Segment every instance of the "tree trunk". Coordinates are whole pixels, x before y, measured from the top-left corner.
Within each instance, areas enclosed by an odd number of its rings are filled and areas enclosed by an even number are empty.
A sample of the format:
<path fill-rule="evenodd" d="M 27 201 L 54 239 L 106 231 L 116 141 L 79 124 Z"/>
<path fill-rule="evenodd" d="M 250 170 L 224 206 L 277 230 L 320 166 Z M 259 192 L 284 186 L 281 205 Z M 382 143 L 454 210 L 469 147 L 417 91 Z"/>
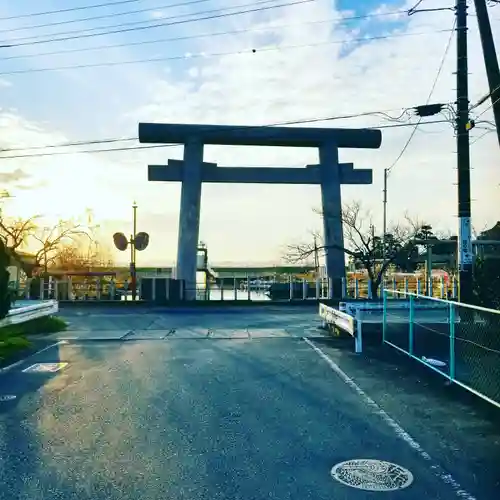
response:
<path fill-rule="evenodd" d="M 367 272 L 369 280 L 369 283 L 371 295 L 372 300 L 377 300 L 378 298 L 378 292 L 379 284 L 380 284 L 379 280 L 375 278 L 372 267 L 366 264 L 365 265 Z"/>

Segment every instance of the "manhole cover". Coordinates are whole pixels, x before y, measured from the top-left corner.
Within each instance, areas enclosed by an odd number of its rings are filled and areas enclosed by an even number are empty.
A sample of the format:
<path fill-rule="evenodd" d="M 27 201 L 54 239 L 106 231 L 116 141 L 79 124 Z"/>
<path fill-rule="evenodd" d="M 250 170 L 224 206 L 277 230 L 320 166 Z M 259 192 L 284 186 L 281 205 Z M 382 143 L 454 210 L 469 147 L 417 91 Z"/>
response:
<path fill-rule="evenodd" d="M 0 395 L 0 402 L 11 401 L 17 398 L 16 397 L 15 395 L 14 395 Z"/>
<path fill-rule="evenodd" d="M 332 477 L 341 483 L 351 487 L 368 491 L 392 491 L 406 488 L 412 484 L 413 480 L 413 476 L 410 471 L 396 464 L 379 460 L 363 459 L 356 459 L 339 463 L 334 466 L 331 471 Z"/>

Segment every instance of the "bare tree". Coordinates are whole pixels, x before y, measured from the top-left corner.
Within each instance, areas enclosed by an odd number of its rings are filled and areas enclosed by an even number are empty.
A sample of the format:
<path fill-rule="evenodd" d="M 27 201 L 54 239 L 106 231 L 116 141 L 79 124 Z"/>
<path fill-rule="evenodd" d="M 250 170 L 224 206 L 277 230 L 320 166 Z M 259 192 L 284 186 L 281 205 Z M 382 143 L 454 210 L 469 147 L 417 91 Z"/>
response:
<path fill-rule="evenodd" d="M 52 227 L 44 227 L 36 229 L 31 236 L 36 242 L 38 249 L 35 253 L 35 260 L 44 273 L 48 273 L 48 269 L 57 259 L 58 253 L 66 246 L 73 244 L 81 237 L 85 236 L 91 239 L 87 229 L 80 224 L 69 221 L 62 220 Z"/>
<path fill-rule="evenodd" d="M 15 252 L 24 246 L 28 240 L 34 233 L 36 229 L 36 216 L 25 220 L 21 219 L 10 219 L 12 220 L 4 219 L 0 214 L 0 238 L 11 252 Z"/>
<path fill-rule="evenodd" d="M 27 219 L 18 218 L 14 218 L 6 216 L 3 205 L 3 202 L 11 198 L 10 194 L 6 191 L 2 191 L 0 194 L 0 238 L 10 252 L 15 252 L 26 244 L 29 238 L 33 233 L 37 225 L 36 223 L 39 216 L 34 216 Z"/>
<path fill-rule="evenodd" d="M 96 268 L 107 268 L 113 265 L 111 254 L 106 246 L 101 244 L 96 239 L 80 238 L 76 237 L 74 240 L 59 248 L 51 263 L 56 268 L 60 270 L 73 271 L 89 271 Z"/>
<path fill-rule="evenodd" d="M 330 249 L 341 250 L 350 257 L 354 264 L 365 269 L 370 280 L 372 298 L 377 298 L 382 280 L 385 273 L 391 265 L 405 271 L 415 265 L 413 260 L 419 253 L 414 241 L 423 226 L 418 220 L 413 220 L 406 215 L 404 224 L 393 225 L 385 236 L 377 232 L 372 220 L 371 214 L 363 209 L 360 202 L 355 202 L 344 206 L 341 214 L 344 236 L 344 244 L 318 245 L 311 243 L 301 243 L 288 246 L 285 257 L 288 261 L 296 263 L 306 260 L 316 251 L 324 253 Z M 321 241 L 320 235 L 314 235 L 316 240 Z M 321 215 L 321 211 L 315 211 Z"/>

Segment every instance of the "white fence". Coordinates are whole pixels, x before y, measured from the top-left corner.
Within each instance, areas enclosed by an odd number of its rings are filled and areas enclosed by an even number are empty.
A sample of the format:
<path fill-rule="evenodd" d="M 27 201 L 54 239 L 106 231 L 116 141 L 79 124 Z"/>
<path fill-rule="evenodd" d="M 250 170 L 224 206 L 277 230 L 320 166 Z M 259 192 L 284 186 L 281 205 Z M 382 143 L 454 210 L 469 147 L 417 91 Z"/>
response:
<path fill-rule="evenodd" d="M 323 322 L 323 328 L 336 328 L 351 335 L 355 341 L 355 353 L 362 353 L 362 323 L 359 316 L 360 314 L 358 310 L 356 317 L 321 303 L 319 306 L 319 315 Z"/>
<path fill-rule="evenodd" d="M 30 305 L 11 309 L 6 318 L 0 320 L 0 327 L 22 323 L 45 316 L 49 316 L 57 313 L 59 309 L 58 302 L 55 300 L 50 300 L 41 302 Z"/>

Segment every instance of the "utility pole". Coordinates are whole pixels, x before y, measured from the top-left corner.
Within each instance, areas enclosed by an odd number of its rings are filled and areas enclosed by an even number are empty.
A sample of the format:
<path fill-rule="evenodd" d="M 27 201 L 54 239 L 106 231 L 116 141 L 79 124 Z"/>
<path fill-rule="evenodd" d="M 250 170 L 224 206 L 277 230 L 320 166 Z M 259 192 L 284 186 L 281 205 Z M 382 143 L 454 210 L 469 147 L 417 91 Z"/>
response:
<path fill-rule="evenodd" d="M 383 200 L 383 246 L 382 250 L 383 254 L 383 264 L 384 266 L 386 255 L 386 244 L 387 222 L 387 190 L 388 170 L 386 167 L 384 170 L 384 177 Z"/>
<path fill-rule="evenodd" d="M 133 232 L 130 238 L 130 252 L 131 250 L 130 267 L 131 283 L 132 291 L 132 300 L 135 301 L 137 296 L 137 283 L 136 260 L 136 246 L 137 224 L 137 204 L 135 200 L 132 206 L 133 212 Z"/>
<path fill-rule="evenodd" d="M 314 236 L 314 263 L 315 273 L 315 277 L 318 278 L 319 274 L 319 260 L 318 251 L 317 238 L 315 234 Z"/>
<path fill-rule="evenodd" d="M 459 284 L 459 302 L 473 303 L 473 280 L 472 271 L 473 263 L 471 217 L 470 157 L 468 124 L 469 120 L 468 80 L 467 13 L 467 0 L 456 0 L 457 60 L 456 82 L 457 86 L 457 111 L 456 116 L 458 191 L 458 211 L 459 225 L 458 248 Z"/>
<path fill-rule="evenodd" d="M 498 61 L 487 8 L 486 0 L 474 0 L 475 7 L 482 46 L 484 60 L 489 86 L 489 96 L 491 100 L 498 141 L 500 146 L 500 70 Z"/>

